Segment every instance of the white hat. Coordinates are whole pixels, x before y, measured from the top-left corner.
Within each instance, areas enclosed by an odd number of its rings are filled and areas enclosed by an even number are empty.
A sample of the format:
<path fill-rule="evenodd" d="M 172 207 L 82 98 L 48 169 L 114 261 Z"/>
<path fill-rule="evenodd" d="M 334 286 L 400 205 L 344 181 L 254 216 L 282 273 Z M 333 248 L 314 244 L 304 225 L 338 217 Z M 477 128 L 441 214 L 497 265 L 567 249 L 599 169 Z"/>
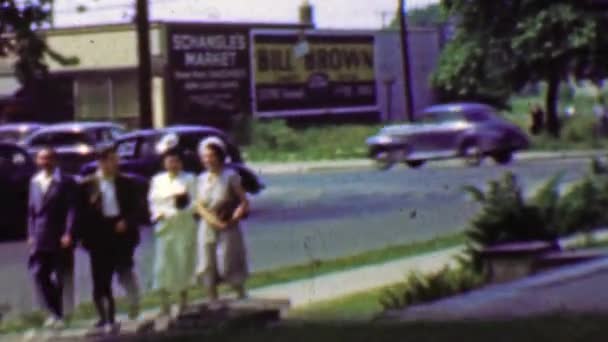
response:
<path fill-rule="evenodd" d="M 210 145 L 214 145 L 221 149 L 223 153 L 227 156 L 227 148 L 225 143 L 219 137 L 213 136 L 211 136 L 204 139 L 199 143 L 198 148 L 199 155 L 202 155 L 204 150 Z"/>
<path fill-rule="evenodd" d="M 163 136 L 157 143 L 155 147 L 157 153 L 162 155 L 164 154 L 171 149 L 177 147 L 179 143 L 179 139 L 178 135 L 174 133 L 170 133 Z"/>

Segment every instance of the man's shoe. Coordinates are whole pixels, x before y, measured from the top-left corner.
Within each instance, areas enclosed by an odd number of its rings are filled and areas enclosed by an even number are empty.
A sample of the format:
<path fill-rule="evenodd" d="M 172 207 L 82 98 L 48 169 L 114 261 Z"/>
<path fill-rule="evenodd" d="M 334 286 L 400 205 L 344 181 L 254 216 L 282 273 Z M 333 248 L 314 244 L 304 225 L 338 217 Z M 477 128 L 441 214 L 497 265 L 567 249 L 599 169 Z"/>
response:
<path fill-rule="evenodd" d="M 52 327 L 51 327 L 52 329 L 61 330 L 66 328 L 66 324 L 64 320 L 62 319 L 56 319 Z"/>
<path fill-rule="evenodd" d="M 120 330 L 120 323 L 107 323 L 103 328 L 105 333 L 108 334 L 118 334 Z"/>
<path fill-rule="evenodd" d="M 46 319 L 43 325 L 44 328 L 53 328 L 58 320 L 57 318 L 52 316 Z"/>

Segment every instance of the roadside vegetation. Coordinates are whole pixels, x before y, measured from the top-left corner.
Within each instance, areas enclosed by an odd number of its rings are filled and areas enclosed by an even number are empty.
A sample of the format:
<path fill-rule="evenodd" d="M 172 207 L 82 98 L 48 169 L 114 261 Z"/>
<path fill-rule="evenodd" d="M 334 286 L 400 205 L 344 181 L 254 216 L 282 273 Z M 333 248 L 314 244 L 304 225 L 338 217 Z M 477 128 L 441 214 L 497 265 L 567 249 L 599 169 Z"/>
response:
<path fill-rule="evenodd" d="M 284 121 L 277 120 L 268 122 L 254 121 L 241 122 L 239 128 L 233 133 L 236 139 L 241 143 L 246 159 L 251 162 L 284 162 L 359 159 L 368 158 L 365 140 L 379 131 L 383 124 L 322 124 L 312 127 L 300 128 L 292 127 Z M 597 131 L 597 120 L 593 112 L 593 107 L 596 101 L 594 96 L 583 93 L 575 96 L 568 93 L 561 96 L 564 107 L 560 109 L 563 113 L 566 106 L 572 105 L 577 113 L 569 119 L 561 115 L 561 130 L 560 137 L 556 138 L 546 132 L 539 135 L 529 135 L 530 120 L 529 105 L 543 102 L 543 91 L 535 95 L 522 95 L 513 97 L 509 103 L 510 108 L 502 111 L 501 115 L 518 126 L 530 136 L 531 142 L 530 150 L 547 151 L 600 149 L 608 147 L 608 136 L 602 136 Z"/>

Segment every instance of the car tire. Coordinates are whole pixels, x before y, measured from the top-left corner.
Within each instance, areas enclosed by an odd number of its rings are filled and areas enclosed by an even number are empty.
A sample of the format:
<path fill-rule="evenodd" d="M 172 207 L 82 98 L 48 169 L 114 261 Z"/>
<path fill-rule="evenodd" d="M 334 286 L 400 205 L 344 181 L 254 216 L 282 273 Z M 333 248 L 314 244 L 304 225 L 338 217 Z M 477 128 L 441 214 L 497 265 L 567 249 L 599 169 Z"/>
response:
<path fill-rule="evenodd" d="M 474 141 L 469 141 L 464 144 L 460 150 L 461 156 L 465 159 L 465 163 L 467 166 L 476 167 L 481 165 L 484 157 L 482 152 L 478 144 Z"/>
<path fill-rule="evenodd" d="M 391 169 L 396 163 L 395 158 L 395 151 L 388 149 L 376 149 L 372 154 L 373 160 L 374 158 L 376 169 L 383 171 Z"/>
<path fill-rule="evenodd" d="M 406 161 L 405 164 L 409 167 L 415 169 L 422 167 L 425 163 L 425 161 L 423 160 L 409 160 L 411 161 Z"/>
<path fill-rule="evenodd" d="M 509 164 L 512 160 L 513 159 L 513 155 L 512 151 L 502 151 L 504 152 L 499 152 L 495 153 L 492 157 L 495 163 L 499 165 L 505 165 Z"/>

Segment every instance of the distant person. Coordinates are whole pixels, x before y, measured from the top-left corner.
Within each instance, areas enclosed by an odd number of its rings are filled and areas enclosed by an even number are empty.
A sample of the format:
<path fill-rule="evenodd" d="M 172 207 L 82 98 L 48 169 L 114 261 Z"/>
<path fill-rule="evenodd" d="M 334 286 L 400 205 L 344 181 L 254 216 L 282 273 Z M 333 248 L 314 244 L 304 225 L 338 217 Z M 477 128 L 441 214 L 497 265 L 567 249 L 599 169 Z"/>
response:
<path fill-rule="evenodd" d="M 29 192 L 28 215 L 28 245 L 30 249 L 29 268 L 33 277 L 37 294 L 42 304 L 51 316 L 45 323 L 45 327 L 62 328 L 65 324 L 64 320 L 65 316 L 64 299 L 68 304 L 73 302 L 73 273 L 73 251 L 67 232 L 73 228 L 75 214 L 74 210 L 76 190 L 76 185 L 73 179 L 63 174 L 57 166 L 56 153 L 52 148 L 45 147 L 38 152 L 35 159 L 39 172 L 32 178 Z"/>
<path fill-rule="evenodd" d="M 531 124 L 530 129 L 531 134 L 536 135 L 541 134 L 544 129 L 544 118 L 545 114 L 542 108 L 539 104 L 534 104 L 530 109 Z"/>
<path fill-rule="evenodd" d="M 177 148 L 177 136 L 169 135 L 167 141 L 161 141 L 159 150 L 163 155 L 163 163 L 166 171 L 158 174 L 152 179 L 148 197 L 151 219 L 155 224 L 155 238 L 154 277 L 153 288 L 161 292 L 161 314 L 167 316 L 171 315 L 171 295 L 179 295 L 179 311 L 183 312 L 186 308 L 188 303 L 188 287 L 192 285 L 195 278 L 197 224 L 194 217 L 193 203 L 195 199 L 196 185 L 196 179 L 194 175 L 183 171 L 183 165 L 181 153 Z"/>
<path fill-rule="evenodd" d="M 134 253 L 139 240 L 138 226 L 141 218 L 140 193 L 138 184 L 131 178 L 118 172 L 118 158 L 115 148 L 104 148 L 99 154 L 98 159 L 99 168 L 97 173 L 83 180 L 81 185 L 78 212 L 78 222 L 76 230 L 72 232 L 73 239 L 80 241 L 89 254 L 93 284 L 93 299 L 99 319 L 94 328 L 108 332 L 113 332 L 119 328 L 115 320 L 115 302 L 112 290 L 112 281 L 114 274 L 118 274 L 119 282 L 126 288 L 130 303 L 130 317 L 138 316 L 139 304 L 139 290 L 134 270 Z"/>
<path fill-rule="evenodd" d="M 598 130 L 599 135 L 604 136 L 608 135 L 608 109 L 605 103 L 605 100 L 601 97 L 600 97 L 597 104 L 593 108 L 596 119 Z"/>
<path fill-rule="evenodd" d="M 198 253 L 199 261 L 196 272 L 201 276 L 207 290 L 209 298 L 214 301 L 218 299 L 217 286 L 222 283 L 230 284 L 239 299 L 244 299 L 247 295 L 245 285 L 248 274 L 247 258 L 244 239 L 241 228 L 240 221 L 245 218 L 249 210 L 249 203 L 245 192 L 242 186 L 239 174 L 232 169 L 226 167 L 227 149 L 223 141 L 215 137 L 211 137 L 202 141 L 199 145 L 199 154 L 206 170 L 198 177 L 197 198 L 197 206 L 198 212 L 201 217 L 198 240 Z"/>

